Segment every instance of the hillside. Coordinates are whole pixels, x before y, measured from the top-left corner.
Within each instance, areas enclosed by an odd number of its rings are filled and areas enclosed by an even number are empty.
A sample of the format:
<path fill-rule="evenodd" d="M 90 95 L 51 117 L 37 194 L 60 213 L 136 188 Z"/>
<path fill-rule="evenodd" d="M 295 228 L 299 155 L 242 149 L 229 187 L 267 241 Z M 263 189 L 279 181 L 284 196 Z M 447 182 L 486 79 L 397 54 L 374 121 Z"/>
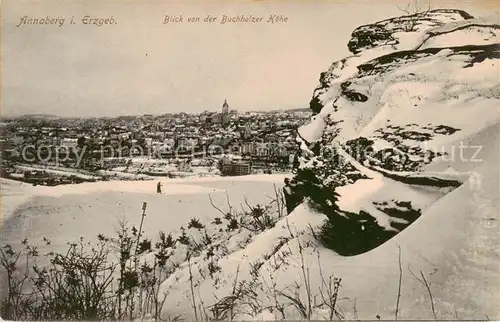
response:
<path fill-rule="evenodd" d="M 402 230 L 423 214 L 427 208 L 452 190 L 462 185 L 477 168 L 497 157 L 494 152 L 499 118 L 498 106 L 500 89 L 498 80 L 499 48 L 499 26 L 491 22 L 473 18 L 461 10 L 433 10 L 419 17 L 394 18 L 355 29 L 348 47 L 355 55 L 335 63 L 321 75 L 320 84 L 315 90 L 310 105 L 316 115 L 300 129 L 298 140 L 303 145 L 297 177 L 290 184 L 289 208 L 293 208 L 308 196 L 328 213 L 328 192 L 335 190 L 340 193 L 340 212 L 353 219 L 348 222 L 359 233 L 332 243 L 333 250 L 348 255 L 359 254 L 376 247 Z M 311 189 L 301 189 L 317 182 L 325 189 L 325 195 L 311 194 Z M 351 198 L 354 193 L 358 199 L 355 206 L 344 206 L 345 198 Z"/>
<path fill-rule="evenodd" d="M 289 215 L 277 222 L 275 227 L 253 238 L 245 248 L 219 259 L 220 273 L 216 280 L 201 277 L 195 272 L 207 262 L 192 261 L 195 285 L 206 308 L 232 292 L 234 280 L 253 284 L 261 311 L 253 313 L 248 304 L 236 314 L 236 318 L 308 318 L 297 306 L 297 299 L 308 308 L 308 293 L 315 299 L 310 317 L 321 319 L 328 315 L 326 306 L 318 304 L 328 276 L 342 278 L 337 306 L 344 318 L 381 319 L 403 318 L 422 319 L 441 318 L 498 318 L 500 240 L 498 232 L 498 154 L 500 89 L 498 79 L 499 57 L 499 24 L 475 18 L 464 12 L 456 10 L 433 10 L 421 15 L 393 18 L 357 28 L 348 46 L 353 55 L 334 63 L 320 78 L 320 83 L 314 91 L 310 106 L 315 114 L 307 124 L 300 128 L 297 139 L 301 147 L 295 177 L 287 183 L 286 193 Z M 166 304 L 173 312 L 185 312 L 191 309 L 183 298 L 190 298 L 188 264 L 162 284 L 169 293 Z M 287 308 L 283 316 L 274 304 L 277 292 Z M 295 295 L 295 301 L 284 295 L 285 291 Z"/>

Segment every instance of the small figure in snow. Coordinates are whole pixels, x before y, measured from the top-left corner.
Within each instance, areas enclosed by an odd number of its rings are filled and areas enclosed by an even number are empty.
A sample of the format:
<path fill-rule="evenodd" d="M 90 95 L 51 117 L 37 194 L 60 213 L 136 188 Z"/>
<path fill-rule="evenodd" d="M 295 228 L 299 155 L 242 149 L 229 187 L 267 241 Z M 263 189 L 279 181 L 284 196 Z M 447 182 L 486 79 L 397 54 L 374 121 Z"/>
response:
<path fill-rule="evenodd" d="M 162 185 L 160 180 L 157 184 L 157 193 L 160 193 L 161 195 L 161 189 Z"/>

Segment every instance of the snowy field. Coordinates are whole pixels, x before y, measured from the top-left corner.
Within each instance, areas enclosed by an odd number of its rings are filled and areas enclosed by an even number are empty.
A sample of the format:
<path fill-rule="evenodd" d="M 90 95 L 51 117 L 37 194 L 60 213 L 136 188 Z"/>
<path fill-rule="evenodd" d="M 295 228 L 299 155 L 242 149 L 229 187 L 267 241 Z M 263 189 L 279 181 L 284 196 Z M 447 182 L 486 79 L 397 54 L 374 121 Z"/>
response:
<path fill-rule="evenodd" d="M 378 314 L 383 318 L 392 318 L 396 301 L 399 274 L 398 255 L 400 246 L 403 271 L 400 317 L 433 318 L 427 291 L 411 273 L 423 272 L 432 284 L 434 302 L 438 316 L 443 318 L 464 317 L 484 318 L 498 315 L 498 309 L 495 305 L 498 294 L 497 286 L 491 283 L 492 278 L 498 277 L 499 239 L 497 226 L 498 214 L 484 212 L 493 209 L 498 209 L 498 176 L 484 175 L 498 173 L 489 161 L 477 172 L 477 176 L 433 205 L 420 219 L 402 233 L 377 249 L 361 255 L 345 258 L 321 247 L 314 251 L 306 250 L 304 257 L 313 277 L 317 274 L 319 253 L 324 276 L 332 274 L 342 278 L 341 296 L 343 300 L 338 303 L 348 317 L 373 318 Z M 209 194 L 222 209 L 227 205 L 226 192 L 234 208 L 243 203 L 245 196 L 251 204 L 267 203 L 274 192 L 274 185 L 281 186 L 285 176 L 269 175 L 230 178 L 162 179 L 164 194 L 156 194 L 156 181 L 114 181 L 52 187 L 32 186 L 9 180 L 2 180 L 2 243 L 18 244 L 25 236 L 44 250 L 43 236 L 51 240 L 50 250 L 66 250 L 66 242 L 77 241 L 81 236 L 91 240 L 98 232 L 112 236 L 120 218 L 126 218 L 130 224 L 139 225 L 142 202 L 148 202 L 147 214 L 144 229 L 147 235 L 154 238 L 159 230 L 176 232 L 193 217 L 199 218 L 201 222 L 208 223 L 221 214 L 210 205 Z M 242 265 L 241 279 L 249 277 L 243 268 L 260 257 L 288 233 L 283 220 L 275 228 L 259 235 L 244 249 L 233 253 L 219 262 L 223 273 L 229 281 L 237 266 Z M 163 283 L 170 293 L 165 306 L 176 312 L 190 312 L 187 296 L 186 275 L 182 270 Z M 294 230 L 306 232 L 309 224 L 316 225 L 325 220 L 322 216 L 300 206 L 287 217 Z M 296 279 L 301 270 L 293 266 L 280 272 L 278 282 L 285 284 Z M 200 291 L 206 299 L 213 298 L 211 283 L 201 283 Z M 289 241 L 289 246 L 293 254 L 297 252 L 295 241 Z M 345 204 L 355 204 L 356 200 L 344 199 Z M 306 234 L 301 237 L 303 242 L 313 237 Z M 317 288 L 318 279 L 312 279 L 313 287 Z M 274 318 L 270 313 L 259 318 Z M 230 283 L 218 291 L 223 293 Z"/>
<path fill-rule="evenodd" d="M 87 240 L 95 238 L 97 234 L 113 235 L 120 219 L 126 219 L 130 225 L 139 225 L 142 212 L 142 203 L 147 202 L 147 213 L 144 229 L 147 235 L 154 238 L 159 230 L 176 232 L 182 224 L 186 226 L 190 219 L 194 217 L 198 218 L 203 222 L 209 222 L 215 217 L 220 216 L 219 212 L 210 205 L 209 194 L 217 206 L 227 207 L 227 195 L 233 207 L 240 207 L 246 198 L 251 205 L 267 203 L 274 194 L 274 183 L 278 187 L 283 186 L 284 175 L 255 175 L 257 176 L 180 179 L 159 179 L 155 181 L 111 181 L 58 186 L 54 187 L 34 186 L 12 180 L 2 179 L 1 184 L 2 235 L 1 240 L 2 244 L 18 244 L 25 236 L 33 243 L 43 247 L 42 238 L 47 236 L 51 241 L 51 247 L 55 250 L 62 250 L 66 248 L 66 242 L 76 241 L 82 236 Z M 156 194 L 156 184 L 159 180 L 163 183 L 162 194 Z"/>

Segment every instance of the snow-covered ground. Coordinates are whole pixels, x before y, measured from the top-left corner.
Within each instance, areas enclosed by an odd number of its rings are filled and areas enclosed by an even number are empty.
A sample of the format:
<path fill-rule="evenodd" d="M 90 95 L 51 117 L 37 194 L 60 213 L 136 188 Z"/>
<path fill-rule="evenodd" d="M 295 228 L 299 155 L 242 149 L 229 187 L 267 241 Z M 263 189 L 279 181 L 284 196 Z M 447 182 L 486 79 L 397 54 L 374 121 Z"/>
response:
<path fill-rule="evenodd" d="M 1 243 L 18 243 L 26 236 L 35 244 L 44 245 L 41 241 L 44 236 L 52 240 L 51 246 L 58 250 L 64 249 L 66 242 L 77 240 L 82 236 L 87 239 L 96 237 L 98 233 L 113 235 L 120 218 L 126 218 L 130 224 L 139 225 L 143 202 L 147 202 L 147 215 L 144 229 L 151 236 L 156 236 L 158 230 L 175 231 L 195 216 L 205 222 L 209 222 L 220 213 L 210 205 L 209 194 L 217 205 L 227 205 L 226 191 L 231 203 L 238 207 L 243 203 L 245 197 L 252 205 L 269 203 L 269 196 L 274 196 L 274 184 L 280 188 L 286 175 L 251 175 L 238 177 L 215 177 L 176 179 L 159 178 L 153 181 L 106 181 L 49 187 L 41 186 L 33 186 L 20 182 L 5 179 L 1 179 L 2 199 L 2 234 Z M 162 184 L 162 194 L 156 194 L 156 184 L 159 180 Z"/>
<path fill-rule="evenodd" d="M 283 186 L 285 175 L 250 175 L 238 177 L 216 177 L 172 179 L 158 177 L 153 181 L 104 181 L 51 187 L 31 185 L 13 180 L 1 179 L 1 217 L 0 227 L 2 232 L 0 240 L 2 246 L 8 244 L 18 249 L 21 241 L 25 238 L 33 245 L 37 246 L 42 254 L 52 251 L 65 253 L 68 242 L 78 242 L 81 236 L 87 241 L 96 242 L 98 233 L 113 238 L 120 221 L 125 219 L 129 226 L 134 225 L 139 228 L 143 202 L 147 202 L 146 216 L 143 228 L 146 237 L 155 241 L 160 230 L 178 236 L 181 225 L 186 227 L 192 217 L 207 225 L 222 214 L 211 205 L 210 197 L 217 207 L 227 208 L 228 202 L 239 211 L 246 202 L 252 205 L 267 204 L 275 194 L 275 189 Z M 162 184 L 162 194 L 156 193 L 156 185 L 159 180 Z M 6 285 L 0 280 L 0 294 L 4 294 Z M 45 257 L 39 257 L 38 264 L 47 264 Z M 50 245 L 45 245 L 44 238 L 50 239 Z"/>
<path fill-rule="evenodd" d="M 374 186 L 363 187 L 361 183 L 350 187 L 351 191 L 338 191 L 345 196 L 339 201 L 343 208 L 359 208 L 365 205 L 364 200 L 374 200 L 374 195 L 389 194 L 397 200 L 399 195 L 411 193 L 418 195 L 424 204 L 430 204 L 419 219 L 397 236 L 372 251 L 352 257 L 342 257 L 323 247 L 311 236 L 310 228 L 323 224 L 325 217 L 302 205 L 271 229 L 255 237 L 249 245 L 218 261 L 227 283 L 214 289 L 212 280 L 205 280 L 194 272 L 203 303 L 208 306 L 223 296 L 231 293 L 232 283 L 239 266 L 238 281 L 253 280 L 248 267 L 259 260 L 265 263 L 259 270 L 262 279 L 275 281 L 281 291 L 296 281 L 301 285 L 300 298 L 306 303 L 298 246 L 297 242 L 313 245 L 304 249 L 304 263 L 311 277 L 310 282 L 313 296 L 318 297 L 321 284 L 320 273 L 327 277 L 331 275 L 342 278 L 338 306 L 346 319 L 394 319 L 398 293 L 399 280 L 401 276 L 401 287 L 398 318 L 403 319 L 434 319 L 434 311 L 438 319 L 481 319 L 499 317 L 498 303 L 500 299 L 497 281 L 500 277 L 498 263 L 500 256 L 500 234 L 498 234 L 499 184 L 498 157 L 484 161 L 461 187 L 448 194 L 429 191 L 416 187 L 405 187 L 400 184 L 381 183 Z M 170 313 L 192 314 L 188 282 L 187 266 L 163 283 L 169 293 L 166 304 Z M 275 269 L 273 260 L 265 261 L 264 256 L 285 238 L 290 237 L 290 231 L 298 237 L 285 243 L 277 253 L 279 259 L 287 253 L 293 254 L 281 268 Z M 265 304 L 272 305 L 272 299 L 266 291 L 258 291 L 259 297 Z M 238 316 L 243 319 L 258 318 L 274 319 L 281 316 L 276 313 L 254 317 L 244 315 Z M 327 313 L 319 309 L 313 313 L 313 318 L 323 319 Z M 207 264 L 202 260 L 194 263 L 194 271 Z M 430 294 L 422 277 L 430 286 Z M 491 155 L 500 152 L 497 148 Z"/>
<path fill-rule="evenodd" d="M 346 318 L 375 319 L 378 314 L 383 319 L 393 319 L 396 302 L 399 276 L 398 252 L 401 247 L 402 283 L 399 318 L 428 319 L 433 317 L 428 291 L 412 274 L 420 278 L 422 272 L 431 285 L 434 306 L 438 318 L 481 318 L 498 316 L 498 286 L 490 281 L 498 278 L 498 260 L 500 256 L 498 228 L 499 215 L 487 210 L 498 209 L 498 170 L 491 161 L 478 169 L 470 181 L 446 196 L 425 211 L 421 218 L 399 235 L 373 251 L 353 257 L 341 257 L 319 245 L 309 233 L 309 225 L 316 228 L 326 218 L 301 205 L 274 228 L 257 236 L 244 248 L 218 260 L 226 283 L 214 289 L 211 279 L 203 280 L 195 269 L 194 277 L 199 283 L 198 291 L 207 307 L 215 301 L 214 293 L 222 296 L 230 292 L 236 269 L 240 266 L 239 281 L 250 280 L 249 264 L 261 259 L 283 238 L 290 235 L 289 225 L 293 234 L 299 233 L 301 243 L 310 241 L 317 246 L 304 248 L 304 261 L 312 277 L 319 275 L 320 261 L 323 276 L 333 275 L 342 278 L 339 307 Z M 125 216 L 136 226 L 140 218 L 142 201 L 149 202 L 144 230 L 152 237 L 160 230 L 175 231 L 182 225 L 186 226 L 192 216 L 207 224 L 220 214 L 210 206 L 208 194 L 212 195 L 215 203 L 223 208 L 226 203 L 226 191 L 235 206 L 246 195 L 251 203 L 265 203 L 274 192 L 273 184 L 281 185 L 285 176 L 262 175 L 237 177 L 185 179 L 162 179 L 164 194 L 155 194 L 156 181 L 114 181 L 52 187 L 36 187 L 9 180 L 2 180 L 2 243 L 16 243 L 25 237 L 44 248 L 41 238 L 46 237 L 51 240 L 51 249 L 64 250 L 67 242 L 76 240 L 81 236 L 90 238 L 98 233 L 112 235 L 118 218 Z M 185 264 L 178 272 L 164 282 L 163 286 L 169 293 L 165 306 L 172 315 L 181 313 L 188 317 L 192 314 L 187 271 Z M 278 270 L 272 269 L 272 261 L 267 261 L 259 270 L 264 280 L 273 276 L 280 289 L 300 279 L 300 263 L 290 259 L 289 264 Z M 291 239 L 280 249 L 298 255 L 297 239 Z M 343 202 L 352 206 L 361 205 L 354 192 L 345 193 Z M 378 191 L 378 186 L 362 188 L 358 190 L 364 195 Z M 321 281 L 317 278 L 311 278 L 311 290 L 319 289 Z M 321 319 L 326 313 L 316 309 L 313 318 Z M 263 314 L 252 318 L 275 318 L 274 314 Z M 193 263 L 194 267 L 202 267 L 207 263 L 201 260 Z M 401 190 L 395 192 L 403 194 L 409 191 Z"/>

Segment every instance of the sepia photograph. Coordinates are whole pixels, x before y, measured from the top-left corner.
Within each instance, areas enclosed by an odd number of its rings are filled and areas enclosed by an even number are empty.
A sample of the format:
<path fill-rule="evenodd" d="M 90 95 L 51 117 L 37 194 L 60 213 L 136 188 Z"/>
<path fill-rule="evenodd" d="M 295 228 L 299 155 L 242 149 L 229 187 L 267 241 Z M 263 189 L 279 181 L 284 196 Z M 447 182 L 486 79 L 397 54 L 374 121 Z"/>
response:
<path fill-rule="evenodd" d="M 3 0 L 0 4 L 1 38 L 0 133 L 0 321 L 77 320 L 175 321 L 500 320 L 500 1 L 453 0 L 193 1 Z"/>

